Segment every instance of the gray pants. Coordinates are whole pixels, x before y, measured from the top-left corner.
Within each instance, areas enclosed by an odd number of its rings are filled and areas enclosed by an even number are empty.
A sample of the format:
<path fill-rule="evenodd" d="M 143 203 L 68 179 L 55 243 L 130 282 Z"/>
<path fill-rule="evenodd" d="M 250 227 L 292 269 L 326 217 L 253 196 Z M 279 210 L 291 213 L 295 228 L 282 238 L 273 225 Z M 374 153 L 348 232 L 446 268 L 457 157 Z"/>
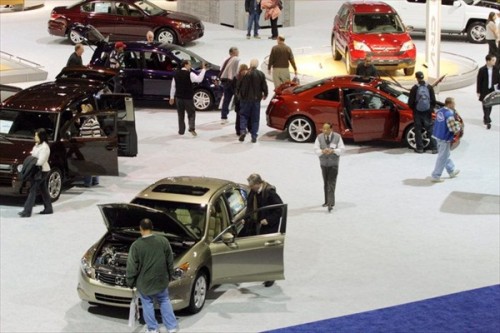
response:
<path fill-rule="evenodd" d="M 332 166 L 321 166 L 322 173 L 324 185 L 324 189 L 325 203 L 329 206 L 335 206 L 335 193 L 336 183 L 338 172 L 339 165 Z"/>
<path fill-rule="evenodd" d="M 290 73 L 289 68 L 279 68 L 273 67 L 272 71 L 273 83 L 274 81 L 275 88 L 277 88 L 282 84 L 285 82 L 290 81 Z"/>
<path fill-rule="evenodd" d="M 179 134 L 184 134 L 186 126 L 185 123 L 185 115 L 187 112 L 189 131 L 195 131 L 195 108 L 194 103 L 192 99 L 182 99 L 176 98 L 176 106 L 177 106 Z"/>

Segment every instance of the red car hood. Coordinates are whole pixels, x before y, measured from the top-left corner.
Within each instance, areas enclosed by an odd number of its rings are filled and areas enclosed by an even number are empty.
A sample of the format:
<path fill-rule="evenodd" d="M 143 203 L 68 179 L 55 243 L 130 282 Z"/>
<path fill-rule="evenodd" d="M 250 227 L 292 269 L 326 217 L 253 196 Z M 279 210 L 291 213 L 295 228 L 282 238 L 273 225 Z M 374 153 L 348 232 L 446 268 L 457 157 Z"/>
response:
<path fill-rule="evenodd" d="M 377 48 L 381 48 L 388 47 L 392 48 L 396 47 L 400 48 L 404 42 L 411 41 L 411 39 L 408 34 L 404 33 L 392 34 L 382 33 L 384 34 L 369 34 L 354 36 L 353 41 L 356 40 L 356 41 L 365 43 L 371 47 L 372 49 Z"/>

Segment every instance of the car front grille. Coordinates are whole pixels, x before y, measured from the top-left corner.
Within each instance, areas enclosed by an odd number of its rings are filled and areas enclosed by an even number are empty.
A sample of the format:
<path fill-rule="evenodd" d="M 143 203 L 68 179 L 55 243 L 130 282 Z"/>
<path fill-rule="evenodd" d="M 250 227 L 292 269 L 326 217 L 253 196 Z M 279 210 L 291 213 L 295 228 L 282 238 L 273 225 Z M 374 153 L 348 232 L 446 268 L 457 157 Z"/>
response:
<path fill-rule="evenodd" d="M 106 302 L 118 304 L 130 304 L 131 300 L 131 298 L 126 297 L 122 297 L 107 295 L 96 293 L 95 296 L 96 300 L 104 302 Z"/>
<path fill-rule="evenodd" d="M 96 276 L 97 280 L 103 283 L 116 286 L 127 286 L 126 281 L 125 274 L 120 274 L 112 273 L 106 270 L 102 270 L 98 269 L 96 271 Z"/>

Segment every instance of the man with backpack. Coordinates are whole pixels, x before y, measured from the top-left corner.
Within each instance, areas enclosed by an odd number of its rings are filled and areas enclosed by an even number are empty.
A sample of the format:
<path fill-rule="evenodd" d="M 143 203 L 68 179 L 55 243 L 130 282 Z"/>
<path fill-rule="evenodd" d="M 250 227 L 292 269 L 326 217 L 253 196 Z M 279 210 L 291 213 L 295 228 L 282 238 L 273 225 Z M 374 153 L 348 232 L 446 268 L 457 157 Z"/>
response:
<path fill-rule="evenodd" d="M 408 104 L 413 111 L 416 146 L 415 152 L 423 154 L 424 150 L 422 135 L 423 130 L 427 131 L 427 136 L 430 141 L 427 148 L 431 150 L 433 154 L 437 154 L 436 142 L 432 137 L 432 112 L 436 104 L 435 94 L 432 86 L 426 83 L 424 79 L 424 74 L 419 70 L 415 75 L 418 83 L 411 88 Z"/>

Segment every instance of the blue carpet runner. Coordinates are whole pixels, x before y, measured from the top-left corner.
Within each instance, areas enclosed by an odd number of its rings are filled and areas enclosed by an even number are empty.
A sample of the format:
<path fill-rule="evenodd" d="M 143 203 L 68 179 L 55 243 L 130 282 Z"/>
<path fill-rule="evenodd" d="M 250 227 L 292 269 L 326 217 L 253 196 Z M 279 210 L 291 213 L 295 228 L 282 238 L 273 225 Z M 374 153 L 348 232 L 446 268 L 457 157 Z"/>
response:
<path fill-rule="evenodd" d="M 463 333 L 500 333 L 500 285 L 492 286 L 453 294 L 401 305 L 340 317 L 269 331 L 267 333 L 286 333 L 359 332 L 368 333 L 372 332 L 395 333 L 419 332 L 440 333 L 444 332 Z"/>

